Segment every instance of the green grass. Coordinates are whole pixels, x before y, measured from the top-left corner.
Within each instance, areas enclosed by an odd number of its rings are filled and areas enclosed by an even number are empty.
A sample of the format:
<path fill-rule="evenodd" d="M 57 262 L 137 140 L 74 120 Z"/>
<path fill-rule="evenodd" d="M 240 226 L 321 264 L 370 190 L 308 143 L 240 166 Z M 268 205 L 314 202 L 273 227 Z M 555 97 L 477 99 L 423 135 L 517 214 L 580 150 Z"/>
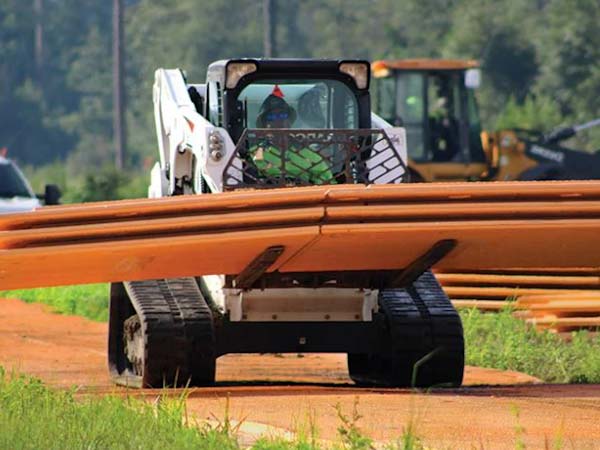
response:
<path fill-rule="evenodd" d="M 107 284 L 90 284 L 88 285 L 81 285 L 24 290 L 4 291 L 0 291 L 0 298 L 17 298 L 29 303 L 40 303 L 48 305 L 56 312 L 63 314 L 82 316 L 95 321 L 108 321 L 108 310 L 109 288 Z"/>
<path fill-rule="evenodd" d="M 600 383 L 600 335 L 594 336 L 585 331 L 573 332 L 568 341 L 553 333 L 537 331 L 522 321 L 513 317 L 510 308 L 496 314 L 484 313 L 472 309 L 461 311 L 465 336 L 467 364 L 485 367 L 520 371 L 537 377 L 547 382 L 562 383 Z"/>
<path fill-rule="evenodd" d="M 0 449 L 89 449 L 196 449 L 235 450 L 243 448 L 238 439 L 238 426 L 233 426 L 226 407 L 225 417 L 214 426 L 190 416 L 186 408 L 186 393 L 176 398 L 163 396 L 152 402 L 128 397 L 124 398 L 113 396 L 75 398 L 75 392 L 51 389 L 35 378 L 6 373 L 0 366 Z M 351 413 L 347 415 L 337 406 L 338 416 L 341 422 L 338 431 L 339 440 L 332 442 L 319 441 L 314 415 L 308 429 L 299 431 L 293 439 L 266 436 L 258 438 L 250 448 L 258 450 L 294 449 L 298 450 L 339 449 L 367 450 L 372 448 L 373 441 L 361 433 L 357 425 L 360 416 L 357 411 L 358 399 Z M 414 430 L 404 430 L 397 441 L 388 444 L 387 449 L 419 450 L 423 448 Z"/>
<path fill-rule="evenodd" d="M 569 342 L 552 333 L 537 331 L 511 315 L 511 310 L 507 309 L 496 314 L 484 314 L 476 310 L 465 310 L 461 312 L 465 334 L 467 363 L 476 366 L 520 371 L 537 377 L 547 382 L 568 383 L 600 383 L 600 335 L 592 336 L 585 331 L 573 332 Z M 37 302 L 49 305 L 58 313 L 78 315 L 99 321 L 106 321 L 108 317 L 108 284 L 87 285 L 1 292 L 0 297 L 8 297 L 19 298 L 28 302 Z"/>
<path fill-rule="evenodd" d="M 207 425 L 191 426 L 186 420 L 185 397 L 172 399 L 162 398 L 153 403 L 128 398 L 124 399 L 111 396 L 76 400 L 73 392 L 48 389 L 37 379 L 6 374 L 0 367 L 0 448 L 7 449 L 158 449 L 239 449 L 236 438 L 221 429 Z"/>

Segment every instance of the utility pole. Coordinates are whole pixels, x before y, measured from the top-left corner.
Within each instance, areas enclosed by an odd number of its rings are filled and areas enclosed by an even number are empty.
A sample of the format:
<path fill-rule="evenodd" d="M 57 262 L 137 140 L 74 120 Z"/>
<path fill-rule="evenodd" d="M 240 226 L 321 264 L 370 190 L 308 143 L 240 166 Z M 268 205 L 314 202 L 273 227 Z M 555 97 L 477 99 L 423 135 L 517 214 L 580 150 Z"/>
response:
<path fill-rule="evenodd" d="M 123 0 L 113 0 L 113 19 L 112 23 L 113 27 L 113 136 L 115 151 L 115 167 L 120 170 L 123 169 L 124 164 L 125 142 L 124 97 L 123 81 L 124 77 L 123 42 Z"/>
<path fill-rule="evenodd" d="M 34 14 L 34 58 L 36 73 L 36 77 L 39 84 L 42 85 L 43 83 L 44 49 L 43 42 L 44 38 L 43 33 L 43 8 L 44 10 L 43 0 L 34 0 L 33 4 Z"/>
<path fill-rule="evenodd" d="M 276 36 L 276 0 L 263 0 L 263 12 L 264 46 L 264 57 L 277 57 Z"/>

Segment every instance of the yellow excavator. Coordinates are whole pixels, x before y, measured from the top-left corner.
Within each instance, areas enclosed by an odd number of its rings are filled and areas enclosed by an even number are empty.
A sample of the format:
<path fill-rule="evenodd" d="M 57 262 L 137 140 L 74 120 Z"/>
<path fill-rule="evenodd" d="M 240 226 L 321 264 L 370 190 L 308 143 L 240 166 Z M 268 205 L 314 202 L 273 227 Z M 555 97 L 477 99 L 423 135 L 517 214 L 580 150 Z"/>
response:
<path fill-rule="evenodd" d="M 377 60 L 372 64 L 374 112 L 392 124 L 406 128 L 410 175 L 412 182 L 488 180 L 519 180 L 600 179 L 600 152 L 590 153 L 565 147 L 562 142 L 583 130 L 600 125 L 600 118 L 583 124 L 558 129 L 547 134 L 537 131 L 519 129 L 503 130 L 492 132 L 482 130 L 475 94 L 481 79 L 479 64 L 473 60 L 432 59 Z"/>

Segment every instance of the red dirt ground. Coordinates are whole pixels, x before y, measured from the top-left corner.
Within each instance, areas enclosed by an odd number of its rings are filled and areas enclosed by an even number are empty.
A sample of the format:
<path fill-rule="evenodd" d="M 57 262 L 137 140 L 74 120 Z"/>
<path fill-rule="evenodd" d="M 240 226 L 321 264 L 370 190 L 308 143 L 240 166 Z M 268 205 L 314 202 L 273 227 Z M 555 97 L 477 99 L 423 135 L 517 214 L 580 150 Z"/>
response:
<path fill-rule="evenodd" d="M 551 448 L 557 439 L 561 439 L 566 448 L 587 449 L 600 449 L 600 385 L 545 385 L 524 374 L 471 367 L 466 368 L 465 388 L 418 393 L 405 389 L 375 389 L 355 388 L 347 377 L 344 355 L 293 355 L 229 355 L 218 359 L 217 386 L 192 390 L 188 402 L 188 410 L 199 418 L 223 417 L 227 397 L 232 418 L 261 423 L 284 429 L 293 430 L 305 423 L 310 413 L 316 416 L 321 438 L 335 439 L 339 423 L 334 406 L 338 403 L 345 413 L 350 413 L 356 398 L 361 418 L 358 424 L 366 434 L 379 441 L 388 441 L 398 437 L 410 420 L 414 421 L 417 433 L 433 448 L 516 448 L 516 429 L 519 424 L 525 429 L 523 439 L 528 448 Z M 57 387 L 79 386 L 83 393 L 123 393 L 111 385 L 107 374 L 105 350 L 108 326 L 79 318 L 52 314 L 44 306 L 26 304 L 16 300 L 0 300 L 0 366 L 36 376 Z M 153 397 L 158 391 L 145 390 L 144 394 Z M 516 419 L 515 410 L 519 411 L 520 419 Z"/>

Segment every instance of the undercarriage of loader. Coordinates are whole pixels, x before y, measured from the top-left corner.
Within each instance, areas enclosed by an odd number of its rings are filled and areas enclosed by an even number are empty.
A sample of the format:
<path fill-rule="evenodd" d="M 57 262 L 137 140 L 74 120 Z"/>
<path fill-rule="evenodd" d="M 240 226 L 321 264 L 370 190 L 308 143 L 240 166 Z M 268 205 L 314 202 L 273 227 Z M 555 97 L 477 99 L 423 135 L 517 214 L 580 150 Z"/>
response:
<path fill-rule="evenodd" d="M 140 387 L 153 387 L 212 384 L 215 380 L 215 362 L 217 357 L 229 353 L 347 352 L 350 378 L 361 385 L 408 386 L 461 385 L 464 361 L 464 348 L 460 318 L 432 274 L 426 271 L 406 288 L 380 289 L 378 300 L 379 310 L 370 322 L 234 322 L 212 313 L 194 278 L 184 278 L 118 283 L 111 286 L 109 345 L 109 362 L 112 378 L 119 384 Z"/>

